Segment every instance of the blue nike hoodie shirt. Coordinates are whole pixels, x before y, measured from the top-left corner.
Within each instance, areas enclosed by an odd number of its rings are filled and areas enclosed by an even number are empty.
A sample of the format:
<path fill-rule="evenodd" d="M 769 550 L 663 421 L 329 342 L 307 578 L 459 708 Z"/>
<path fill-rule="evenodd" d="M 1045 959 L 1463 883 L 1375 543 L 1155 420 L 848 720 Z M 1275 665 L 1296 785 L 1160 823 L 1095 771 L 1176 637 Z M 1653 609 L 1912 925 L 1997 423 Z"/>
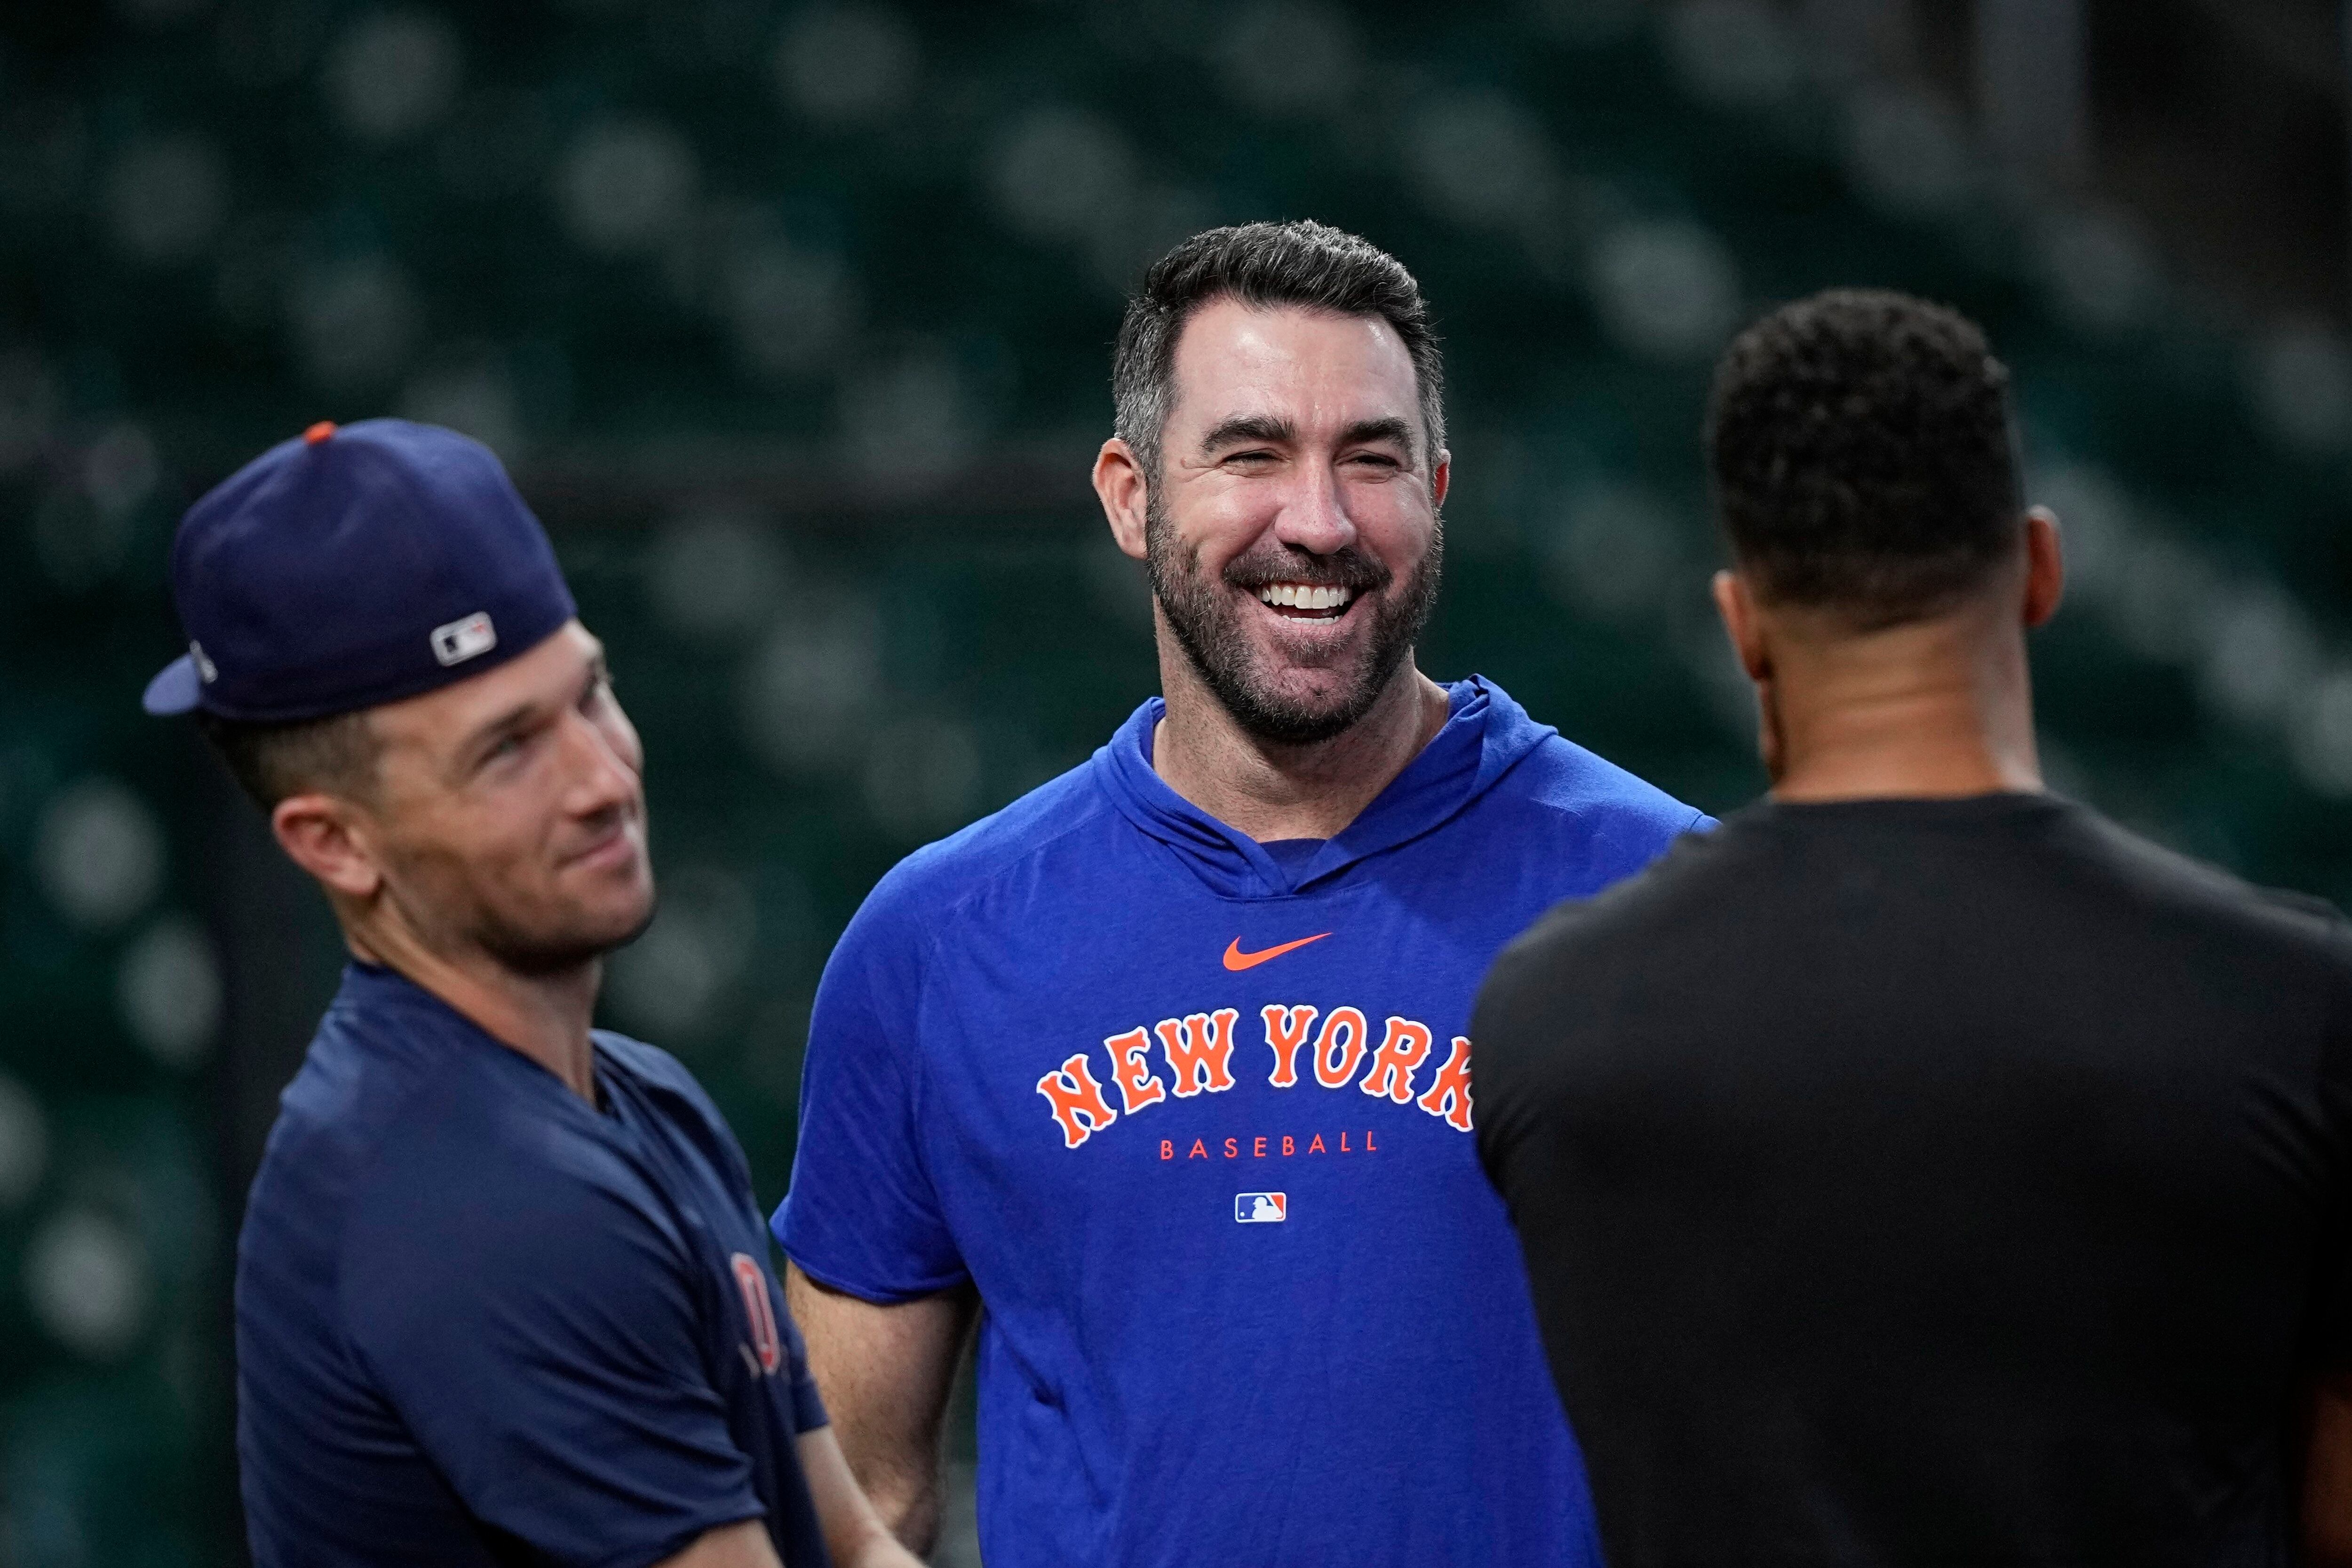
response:
<path fill-rule="evenodd" d="M 823 1285 L 882 1303 L 974 1285 L 985 1307 L 978 1355 L 981 1537 L 987 1561 L 1018 1565 L 1567 1565 L 1599 1562 L 1580 1464 L 1545 1365 L 1514 1235 L 1476 1161 L 1466 1032 L 1476 987 L 1496 953 L 1550 905 L 1592 893 L 1645 866 L 1706 817 L 1531 721 L 1502 690 L 1476 678 L 1452 687 L 1450 721 L 1394 782 L 1337 838 L 1263 846 L 1187 804 L 1153 773 L 1150 748 L 1164 704 L 1152 699 L 1087 763 L 896 868 L 867 898 L 828 963 L 812 1019 L 793 1183 L 773 1226 L 790 1258 Z"/>

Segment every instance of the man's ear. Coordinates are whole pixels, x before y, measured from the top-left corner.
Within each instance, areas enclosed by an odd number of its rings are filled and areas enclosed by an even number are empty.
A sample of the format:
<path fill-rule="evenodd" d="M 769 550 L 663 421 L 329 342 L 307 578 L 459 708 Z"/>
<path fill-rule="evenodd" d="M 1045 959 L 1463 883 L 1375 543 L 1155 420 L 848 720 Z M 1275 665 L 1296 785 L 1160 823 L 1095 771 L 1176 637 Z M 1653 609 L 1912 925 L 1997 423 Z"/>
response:
<path fill-rule="evenodd" d="M 2030 509 L 2026 521 L 2027 571 L 2021 608 L 2023 624 L 2029 628 L 2040 627 L 2053 617 L 2063 598 L 2065 573 L 2059 521 L 2053 511 L 2042 506 Z"/>
<path fill-rule="evenodd" d="M 272 810 L 270 823 L 275 837 L 291 860 L 334 893 L 357 901 L 372 898 L 383 882 L 383 873 L 356 806 L 337 796 L 317 793 L 289 796 Z"/>
<path fill-rule="evenodd" d="M 1451 449 L 1442 449 L 1437 452 L 1432 471 L 1431 491 L 1433 507 L 1442 507 L 1450 488 L 1451 468 Z"/>
<path fill-rule="evenodd" d="M 1787 762 L 1787 749 L 1769 646 L 1765 633 L 1764 617 L 1748 582 L 1735 568 L 1718 571 L 1712 581 L 1713 596 L 1737 658 L 1755 688 L 1758 709 L 1758 742 L 1759 756 L 1769 777 L 1776 787 L 1783 776 Z"/>
<path fill-rule="evenodd" d="M 1715 574 L 1712 583 L 1713 596 L 1736 657 L 1750 679 L 1760 683 L 1769 679 L 1772 673 L 1769 651 L 1762 634 L 1761 620 L 1748 584 L 1735 569 L 1723 569 Z"/>
<path fill-rule="evenodd" d="M 1128 556 L 1140 561 L 1147 557 L 1148 480 L 1139 458 L 1125 440 L 1113 437 L 1100 447 L 1091 478 L 1117 545 Z"/>

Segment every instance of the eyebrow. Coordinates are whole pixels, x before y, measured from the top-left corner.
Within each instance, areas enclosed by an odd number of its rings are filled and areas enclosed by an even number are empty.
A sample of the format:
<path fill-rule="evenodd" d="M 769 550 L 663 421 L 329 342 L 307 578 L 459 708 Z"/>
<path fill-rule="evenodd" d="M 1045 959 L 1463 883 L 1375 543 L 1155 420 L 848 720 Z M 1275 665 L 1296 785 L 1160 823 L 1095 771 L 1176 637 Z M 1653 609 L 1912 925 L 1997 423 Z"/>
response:
<path fill-rule="evenodd" d="M 1360 421 L 1348 426 L 1342 433 L 1341 445 L 1359 445 L 1391 440 L 1402 446 L 1410 452 L 1412 448 L 1412 426 L 1402 417 L 1392 416 L 1376 419 Z"/>
<path fill-rule="evenodd" d="M 478 759 L 487 746 L 518 729 L 525 727 L 542 709 L 541 701 L 527 698 L 475 729 L 455 752 L 461 767 L 469 767 Z M 588 658 L 583 692 L 610 678 L 604 649 L 601 643 Z"/>
<path fill-rule="evenodd" d="M 1202 439 L 1202 450 L 1213 450 L 1225 446 L 1255 441 L 1287 445 L 1295 443 L 1297 437 L 1297 426 L 1286 419 L 1266 415 L 1231 416 L 1212 427 Z"/>
<path fill-rule="evenodd" d="M 459 769 L 469 770 L 479 761 L 489 747 L 510 732 L 524 728 L 540 710 L 541 704 L 533 699 L 519 703 L 475 729 L 457 750 L 455 757 Z"/>
<path fill-rule="evenodd" d="M 1202 449 L 1211 452 L 1228 446 L 1257 441 L 1291 446 L 1299 438 L 1297 426 L 1285 418 L 1265 415 L 1232 416 L 1211 428 L 1202 438 Z M 1412 426 L 1403 418 L 1393 416 L 1355 422 L 1341 430 L 1340 445 L 1347 446 L 1394 441 L 1411 452 L 1413 448 Z"/>

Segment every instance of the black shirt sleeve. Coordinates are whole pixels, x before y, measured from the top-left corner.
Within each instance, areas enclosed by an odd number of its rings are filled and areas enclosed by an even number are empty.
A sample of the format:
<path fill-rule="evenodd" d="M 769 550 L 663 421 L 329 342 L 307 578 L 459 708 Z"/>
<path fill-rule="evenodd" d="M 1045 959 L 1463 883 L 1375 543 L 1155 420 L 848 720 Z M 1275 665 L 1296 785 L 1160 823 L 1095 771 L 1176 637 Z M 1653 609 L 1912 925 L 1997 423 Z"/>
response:
<path fill-rule="evenodd" d="M 2352 1371 L 2352 924 L 2329 909 L 2326 958 L 2321 1094 L 2336 1155 L 2336 1202 L 2326 1219 L 2314 1327 L 2314 1353 L 2320 1369 L 2331 1372 Z"/>
<path fill-rule="evenodd" d="M 1559 1048 L 1560 1019 L 1557 1005 L 1547 1005 L 1539 978 L 1542 948 L 1562 915 L 1556 910 L 1504 951 L 1484 980 L 1475 1005 L 1472 1026 L 1472 1070 L 1477 1104 L 1476 1138 L 1481 1163 L 1491 1184 L 1515 1211 L 1516 1173 L 1523 1146 L 1536 1115 L 1537 1080 L 1545 1053 Z"/>

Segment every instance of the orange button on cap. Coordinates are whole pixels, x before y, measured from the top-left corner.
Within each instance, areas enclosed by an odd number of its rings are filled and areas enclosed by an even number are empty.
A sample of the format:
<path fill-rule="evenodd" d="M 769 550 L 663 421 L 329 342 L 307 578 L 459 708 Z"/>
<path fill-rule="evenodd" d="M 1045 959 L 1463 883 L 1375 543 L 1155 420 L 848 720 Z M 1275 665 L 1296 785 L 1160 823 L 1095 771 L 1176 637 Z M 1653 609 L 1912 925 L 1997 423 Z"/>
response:
<path fill-rule="evenodd" d="M 303 437 L 307 444 L 316 446 L 324 442 L 337 431 L 338 424 L 331 420 L 321 420 L 311 425 L 305 430 Z"/>

